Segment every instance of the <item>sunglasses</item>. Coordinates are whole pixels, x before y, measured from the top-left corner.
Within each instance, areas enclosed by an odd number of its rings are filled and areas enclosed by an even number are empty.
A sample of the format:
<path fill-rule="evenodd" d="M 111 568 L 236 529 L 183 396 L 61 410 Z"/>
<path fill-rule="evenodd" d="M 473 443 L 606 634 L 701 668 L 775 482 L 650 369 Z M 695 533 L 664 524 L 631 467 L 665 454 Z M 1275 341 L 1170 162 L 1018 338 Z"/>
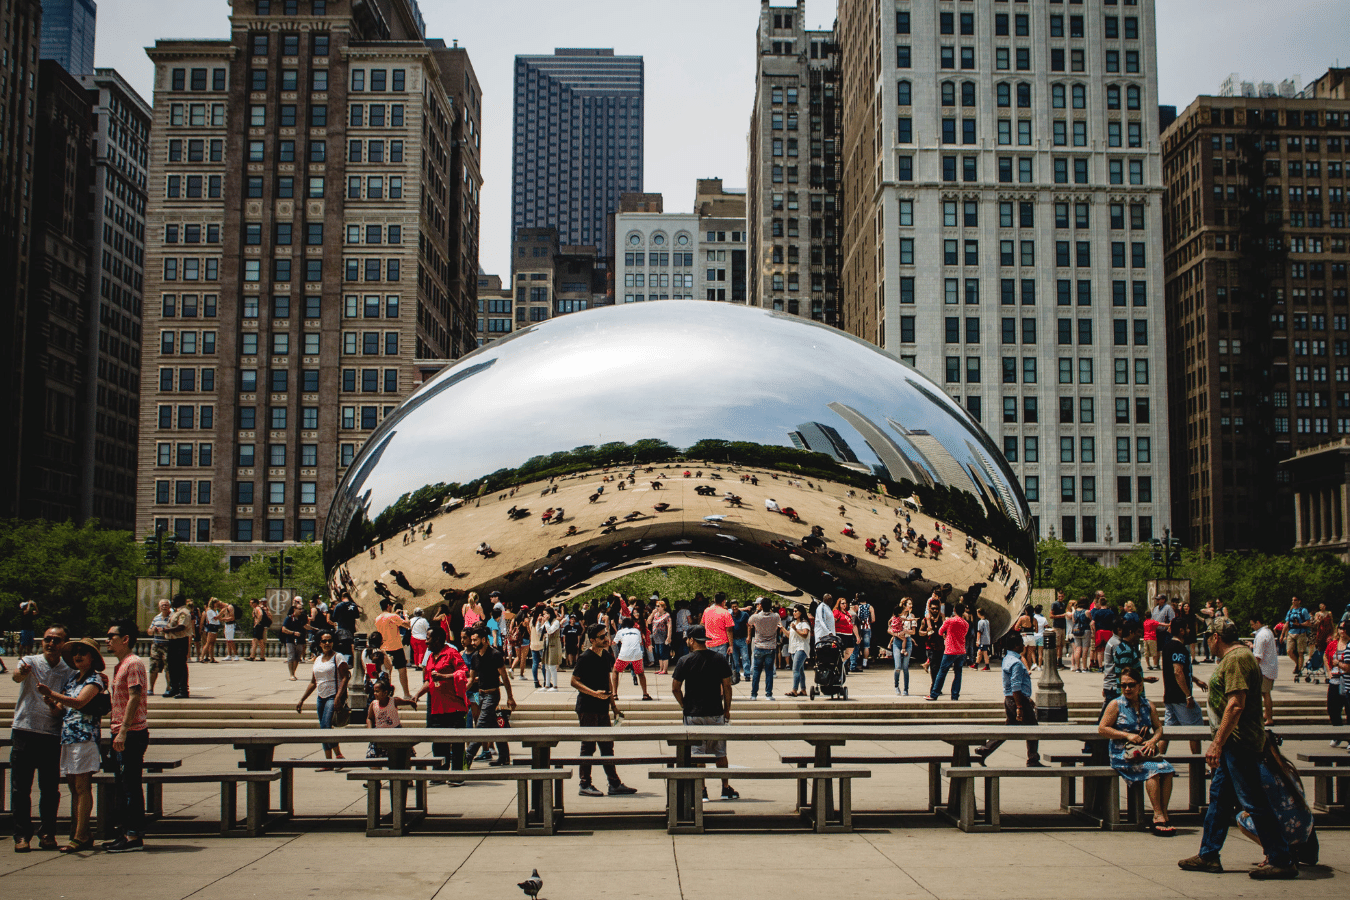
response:
<path fill-rule="evenodd" d="M 42 639 L 43 643 L 64 643 L 66 639 L 65 638 L 44 636 Z"/>
<path fill-rule="evenodd" d="M 1122 690 L 1129 689 L 1138 688 L 1141 686 L 1139 682 L 1128 682 L 1122 681 L 1120 684 Z"/>
<path fill-rule="evenodd" d="M 329 644 L 333 643 L 332 639 L 324 638 L 320 640 L 321 645 L 322 644 Z"/>

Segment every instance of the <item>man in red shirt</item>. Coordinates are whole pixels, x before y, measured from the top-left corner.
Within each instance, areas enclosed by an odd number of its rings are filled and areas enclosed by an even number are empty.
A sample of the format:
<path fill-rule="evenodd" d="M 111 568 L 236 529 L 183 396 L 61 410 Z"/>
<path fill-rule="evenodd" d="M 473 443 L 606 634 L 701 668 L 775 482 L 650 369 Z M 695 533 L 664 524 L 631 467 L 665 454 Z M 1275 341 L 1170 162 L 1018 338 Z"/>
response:
<path fill-rule="evenodd" d="M 727 600 L 724 592 L 717 592 L 714 597 L 714 603 L 703 612 L 700 624 L 704 626 L 707 637 L 706 647 L 730 659 L 731 639 L 731 630 L 734 624 L 733 616 L 727 608 Z"/>
<path fill-rule="evenodd" d="M 944 651 L 938 674 L 931 693 L 925 697 L 929 701 L 936 701 L 941 695 L 948 671 L 954 668 L 954 673 L 951 697 L 953 701 L 959 699 L 963 666 L 966 653 L 965 640 L 969 625 L 963 617 L 957 613 L 956 608 L 953 604 L 947 608 L 947 616 L 937 632 L 944 640 Z"/>
<path fill-rule="evenodd" d="M 110 626 L 106 636 L 107 643 L 118 660 L 113 673 L 111 686 L 112 760 L 114 766 L 116 797 L 113 808 L 115 839 L 101 845 L 104 851 L 113 853 L 143 851 L 144 798 L 142 780 L 144 758 L 148 744 L 147 707 L 149 677 L 145 663 L 132 652 L 138 636 L 137 626 L 131 621 L 119 621 Z"/>
<path fill-rule="evenodd" d="M 429 694 L 426 718 L 426 728 L 465 729 L 468 671 L 460 652 L 447 644 L 444 630 L 432 627 L 427 636 L 427 663 L 423 671 L 424 683 L 414 700 Z M 464 754 L 464 742 L 455 742 L 448 745 L 436 741 L 432 746 L 432 753 L 446 760 L 452 772 L 463 770 Z"/>

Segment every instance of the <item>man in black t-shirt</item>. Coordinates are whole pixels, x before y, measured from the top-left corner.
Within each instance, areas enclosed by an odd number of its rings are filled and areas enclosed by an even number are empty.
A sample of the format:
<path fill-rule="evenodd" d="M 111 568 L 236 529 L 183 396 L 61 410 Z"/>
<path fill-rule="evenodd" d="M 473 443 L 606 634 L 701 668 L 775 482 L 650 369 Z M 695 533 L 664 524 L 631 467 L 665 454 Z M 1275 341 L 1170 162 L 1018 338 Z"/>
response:
<path fill-rule="evenodd" d="M 588 628 L 589 648 L 577 659 L 570 685 L 579 692 L 575 707 L 580 727 L 610 727 L 609 711 L 612 707 L 617 713 L 617 705 L 610 681 L 615 659 L 610 649 L 611 639 L 605 626 L 597 624 Z M 636 794 L 636 789 L 623 785 L 614 765 L 608 764 L 604 766 L 608 782 L 608 795 Z M 579 765 L 580 795 L 593 797 L 604 796 L 593 784 L 591 778 L 592 767 L 588 762 Z M 601 757 L 613 757 L 613 741 L 582 741 L 580 756 L 587 758 L 594 756 L 598 744 Z"/>
<path fill-rule="evenodd" d="M 287 664 L 292 682 L 297 680 L 296 672 L 302 657 L 305 644 L 308 619 L 300 603 L 296 601 L 292 605 L 289 613 L 282 623 L 280 639 L 286 651 Z"/>
<path fill-rule="evenodd" d="M 732 695 L 732 670 L 725 656 L 715 651 L 708 651 L 706 629 L 701 625 L 694 625 L 686 631 L 686 640 L 691 652 L 680 659 L 672 673 L 672 695 L 683 709 L 683 720 L 686 725 L 725 725 L 729 720 Z M 716 757 L 715 763 L 718 768 L 726 769 L 728 764 L 726 741 L 706 741 L 700 749 L 701 753 Z M 739 799 L 739 794 L 732 787 L 727 779 L 722 778 L 722 800 Z"/>
<path fill-rule="evenodd" d="M 330 609 L 329 618 L 334 628 L 334 650 L 346 656 L 349 664 L 352 664 L 354 633 L 356 623 L 363 613 L 361 609 L 351 598 L 347 592 L 343 591 L 338 601 Z"/>
<path fill-rule="evenodd" d="M 469 633 L 469 643 L 475 654 L 471 669 L 468 693 L 479 692 L 479 713 L 474 725 L 474 729 L 509 727 L 509 715 L 517 706 L 505 660 L 500 651 L 489 644 L 487 628 L 479 626 Z M 510 765 L 510 750 L 507 742 L 497 742 L 497 758 L 489 764 L 494 767 Z M 468 769 L 483 744 L 476 742 L 470 744 L 466 753 L 465 768 Z M 501 722 L 498 718 L 500 696 L 503 689 L 507 696 L 507 707 L 501 710 Z"/>
<path fill-rule="evenodd" d="M 578 655 L 580 651 L 581 639 L 586 630 L 578 621 L 575 613 L 570 613 L 562 629 L 562 635 L 566 662 L 569 667 L 575 667 L 578 661 Z"/>
<path fill-rule="evenodd" d="M 1159 629 L 1158 634 L 1164 696 L 1166 726 L 1205 725 L 1203 710 L 1193 698 L 1192 685 L 1198 685 L 1207 690 L 1207 684 L 1194 676 L 1192 670 L 1192 659 L 1186 644 L 1192 639 L 1189 623 L 1174 621 L 1172 630 Z M 1200 741 L 1194 740 L 1189 743 L 1192 754 L 1200 754 Z"/>

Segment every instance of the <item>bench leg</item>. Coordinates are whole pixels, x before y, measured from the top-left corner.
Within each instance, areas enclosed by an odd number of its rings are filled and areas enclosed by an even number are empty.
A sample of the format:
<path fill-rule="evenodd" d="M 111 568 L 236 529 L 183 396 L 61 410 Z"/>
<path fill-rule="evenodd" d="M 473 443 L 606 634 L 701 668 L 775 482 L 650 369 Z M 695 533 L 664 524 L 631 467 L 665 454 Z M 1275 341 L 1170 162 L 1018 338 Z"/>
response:
<path fill-rule="evenodd" d="M 529 834 L 529 787 L 527 781 L 517 781 L 517 831 L 519 835 Z"/>
<path fill-rule="evenodd" d="M 220 832 L 222 836 L 228 836 L 237 820 L 237 782 L 225 781 L 221 783 L 221 805 Z"/>
<path fill-rule="evenodd" d="M 146 811 L 147 817 L 154 819 L 162 818 L 164 814 L 163 807 L 163 785 L 158 783 L 149 783 L 145 785 L 146 803 Z"/>
<path fill-rule="evenodd" d="M 294 769 L 290 767 L 282 767 L 281 783 L 279 790 L 281 797 L 281 811 L 287 816 L 294 816 Z"/>
<path fill-rule="evenodd" d="M 851 833 L 853 829 L 851 806 L 851 778 L 840 778 L 840 818 L 841 830 L 845 833 Z"/>
<path fill-rule="evenodd" d="M 1115 777 L 1091 779 L 1096 783 L 1096 791 L 1101 800 L 1101 816 L 1103 828 L 1110 830 L 1119 830 L 1122 824 L 1120 812 L 1119 791 L 1118 783 Z M 1087 779 L 1085 779 L 1085 794 L 1087 790 Z"/>
<path fill-rule="evenodd" d="M 95 785 L 95 795 L 96 819 L 94 831 L 97 838 L 101 840 L 107 840 L 112 838 L 111 828 L 113 804 L 116 792 L 115 785 L 99 783 Z"/>
<path fill-rule="evenodd" d="M 401 836 L 407 832 L 407 781 L 391 781 L 391 798 L 392 830 L 395 835 Z"/>
<path fill-rule="evenodd" d="M 1000 794 L 1000 777 L 986 777 L 985 782 L 984 796 L 985 802 L 985 818 L 991 831 L 1000 831 L 1000 811 L 1001 807 Z"/>
<path fill-rule="evenodd" d="M 1061 780 L 1061 798 L 1060 805 L 1062 810 L 1068 810 L 1077 805 L 1077 783 L 1076 776 L 1066 774 Z M 1061 763 L 1061 767 L 1070 770 L 1075 766 L 1071 763 Z"/>
<path fill-rule="evenodd" d="M 799 811 L 809 809 L 810 805 L 807 794 L 808 789 L 807 785 L 809 781 L 805 778 L 797 778 L 797 804 Z M 803 770 L 807 767 L 805 763 L 798 763 L 798 768 Z"/>
<path fill-rule="evenodd" d="M 1126 782 L 1127 802 L 1127 821 L 1140 831 L 1144 829 L 1144 791 L 1142 783 Z"/>
<path fill-rule="evenodd" d="M 957 823 L 960 830 L 967 832 L 972 831 L 975 821 L 975 811 L 974 778 L 967 777 L 959 779 L 954 779 L 951 785 L 951 792 L 956 795 L 958 810 Z"/>
<path fill-rule="evenodd" d="M 370 837 L 379 835 L 379 825 L 381 814 L 381 783 L 377 780 L 366 781 L 367 795 L 367 836 Z"/>
<path fill-rule="evenodd" d="M 248 782 L 246 786 L 246 832 L 248 837 L 257 837 L 263 835 L 265 827 L 268 782 Z"/>
<path fill-rule="evenodd" d="M 1319 811 L 1327 811 L 1332 799 L 1331 795 L 1334 789 L 1332 778 L 1328 776 L 1314 776 L 1314 808 Z"/>
<path fill-rule="evenodd" d="M 667 828 L 668 834 L 678 833 L 678 803 L 679 799 L 678 782 L 669 778 L 666 782 L 667 792 Z"/>
<path fill-rule="evenodd" d="M 935 812 L 941 805 L 942 780 L 941 775 L 941 763 L 931 761 L 928 765 L 928 792 L 929 796 L 928 805 L 929 812 Z"/>

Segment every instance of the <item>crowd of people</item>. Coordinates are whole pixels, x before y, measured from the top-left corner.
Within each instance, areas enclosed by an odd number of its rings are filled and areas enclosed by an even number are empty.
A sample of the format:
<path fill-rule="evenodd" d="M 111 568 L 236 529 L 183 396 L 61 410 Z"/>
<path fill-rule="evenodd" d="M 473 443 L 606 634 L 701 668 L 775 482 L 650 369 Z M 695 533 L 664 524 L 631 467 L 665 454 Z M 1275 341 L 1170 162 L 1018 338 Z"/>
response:
<path fill-rule="evenodd" d="M 1295 597 L 1273 629 L 1257 612 L 1249 616 L 1250 643 L 1223 603 L 1200 607 L 1159 595 L 1139 610 L 1131 600 L 1116 608 L 1101 593 L 1069 602 L 1061 591 L 1049 606 L 1024 608 L 995 647 L 987 614 L 943 584 L 922 601 L 903 596 L 885 625 L 886 641 L 872 642 L 879 618 L 868 596 L 822 597 L 788 606 L 775 596 L 736 601 L 721 593 L 678 601 L 613 594 L 593 602 L 542 601 L 512 609 L 495 590 L 485 599 L 470 591 L 462 605 L 407 611 L 392 597 L 382 597 L 369 634 L 357 633 L 368 613 L 342 590 L 333 601 L 295 599 L 279 627 L 291 680 L 306 661 L 311 668 L 296 711 L 313 695 L 321 729 L 362 721 L 370 728 L 401 728 L 400 709 L 426 705 L 428 728 L 506 728 L 517 705 L 512 684 L 530 679 L 542 691 L 559 691 L 559 671 L 569 671 L 579 725 L 603 729 L 619 715 L 620 683 L 630 676 L 642 700 L 652 700 L 647 676 L 666 677 L 688 725 L 716 725 L 730 721 L 734 683 L 750 680 L 749 700 L 773 699 L 776 670 L 792 671 L 791 697 L 806 694 L 806 663 L 825 642 L 839 650 L 843 678 L 886 656 L 893 661 L 895 692 L 907 696 L 915 667 L 928 675 L 925 699 L 960 698 L 964 668 L 987 672 L 998 659 L 1007 724 L 1031 726 L 1038 720 L 1030 673 L 1049 665 L 1103 677 L 1099 733 L 1109 740 L 1109 761 L 1125 780 L 1142 784 L 1150 800 L 1155 835 L 1174 835 L 1169 809 L 1176 769 L 1168 759 L 1167 729 L 1209 723 L 1214 736 L 1205 755 L 1214 773 L 1200 854 L 1180 862 L 1184 869 L 1220 872 L 1219 853 L 1232 820 L 1265 849 L 1266 862 L 1252 873 L 1257 878 L 1294 877 L 1300 860 L 1316 857 L 1316 835 L 1296 774 L 1265 729 L 1273 723 L 1272 691 L 1283 655 L 1293 664 L 1293 680 L 1327 677 L 1327 716 L 1339 727 L 1350 706 L 1350 611 L 1338 623 L 1324 605 L 1310 613 Z M 142 849 L 144 809 L 141 772 L 149 736 L 145 710 L 161 673 L 167 681 L 164 697 L 188 697 L 188 660 L 208 665 L 223 640 L 223 659 L 236 658 L 234 629 L 243 619 L 233 605 L 176 598 L 162 603 L 148 630 L 149 662 L 134 655 L 139 632 L 131 622 L 116 622 L 105 635 L 113 669 L 93 638 L 71 639 L 59 624 L 34 638 L 10 676 L 21 686 L 14 716 L 11 764 L 16 853 L 45 848 L 77 853 L 91 848 L 92 774 L 104 769 L 116 774 L 115 838 L 102 846 L 111 853 Z M 485 735 L 484 739 L 432 742 L 449 782 L 475 762 L 510 765 L 510 747 Z M 598 736 L 581 747 L 606 770 L 607 791 L 595 787 L 590 764 L 581 767 L 579 790 L 584 797 L 633 793 L 610 762 L 614 746 Z M 270 614 L 260 599 L 251 604 L 252 641 L 248 659 L 263 659 Z M 72 799 L 71 840 L 57 843 L 55 819 L 60 778 L 66 780 Z M 725 742 L 713 740 L 701 749 L 721 768 L 729 766 Z M 104 717 L 111 721 L 111 752 L 99 752 Z M 1037 740 L 1027 738 L 1027 765 L 1041 766 Z M 365 708 L 352 710 L 352 684 L 364 684 Z M 39 792 L 38 825 L 32 825 L 31 795 L 34 778 Z M 1194 673 L 1199 660 L 1216 664 L 1208 682 Z M 340 766 L 341 745 L 324 743 L 325 756 Z M 983 762 L 1002 742 L 992 740 L 975 751 Z M 723 777 L 722 799 L 740 796 Z"/>

